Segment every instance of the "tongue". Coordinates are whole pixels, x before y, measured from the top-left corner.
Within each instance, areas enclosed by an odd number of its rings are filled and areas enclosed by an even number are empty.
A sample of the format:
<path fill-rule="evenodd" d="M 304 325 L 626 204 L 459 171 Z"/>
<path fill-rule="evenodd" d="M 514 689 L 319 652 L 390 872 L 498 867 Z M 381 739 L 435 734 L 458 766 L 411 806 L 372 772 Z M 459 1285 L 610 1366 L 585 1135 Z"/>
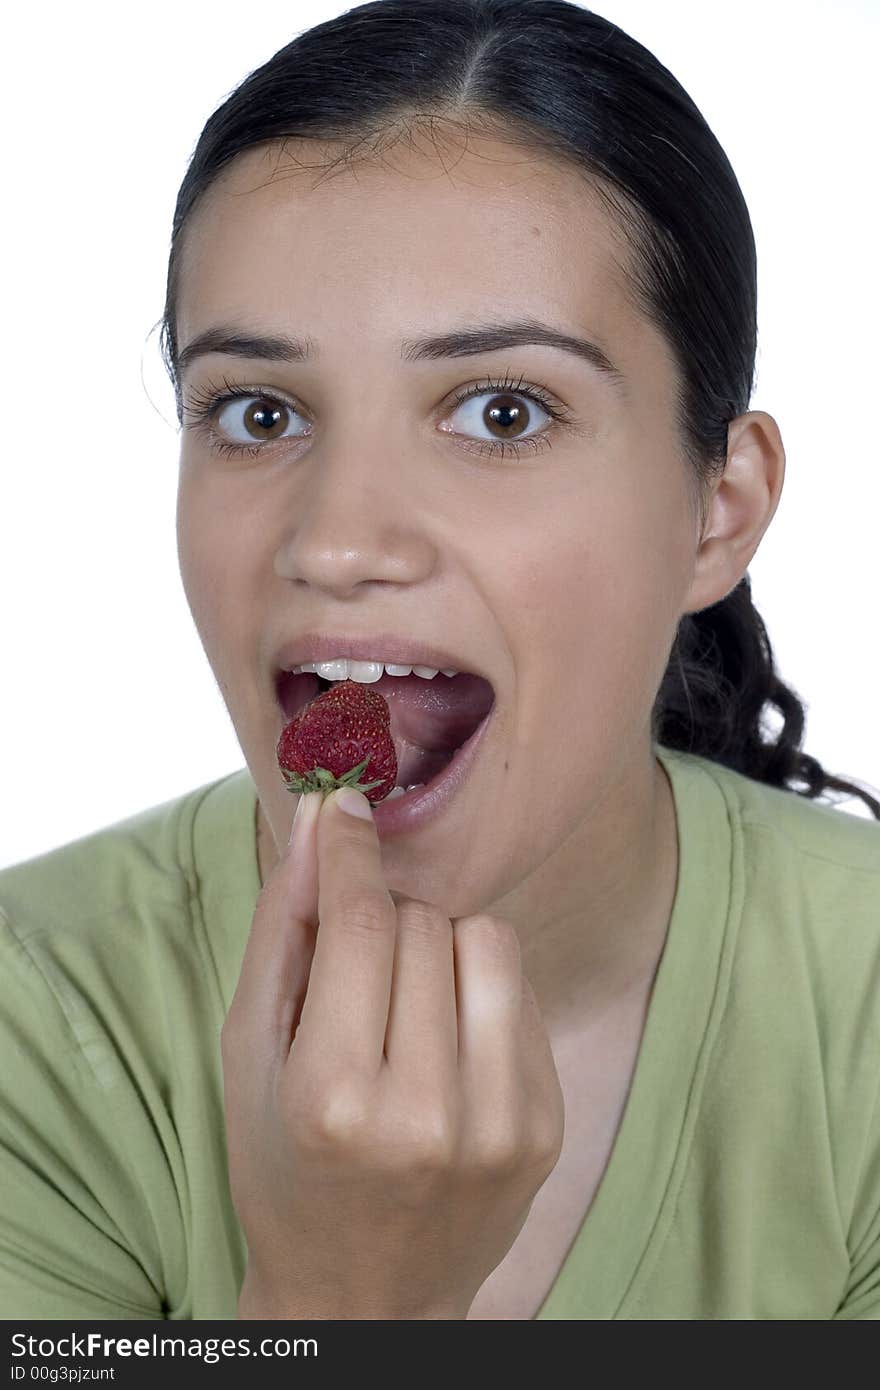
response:
<path fill-rule="evenodd" d="M 381 679 L 370 686 L 388 701 L 391 718 L 391 730 L 398 760 L 397 784 L 405 786 L 418 781 L 427 783 L 449 760 L 453 752 L 467 740 L 495 702 L 492 688 L 483 678 L 463 673 L 449 678 L 439 673 L 430 681 L 417 676 L 395 677 L 383 672 Z"/>
<path fill-rule="evenodd" d="M 449 678 L 440 673 L 430 681 L 415 675 L 396 677 L 384 673 L 379 681 L 371 683 L 370 689 L 379 692 L 389 703 L 393 733 L 424 749 L 449 751 L 458 747 L 467 739 L 488 712 L 493 702 L 493 692 L 488 682 L 478 676 L 462 674 Z"/>

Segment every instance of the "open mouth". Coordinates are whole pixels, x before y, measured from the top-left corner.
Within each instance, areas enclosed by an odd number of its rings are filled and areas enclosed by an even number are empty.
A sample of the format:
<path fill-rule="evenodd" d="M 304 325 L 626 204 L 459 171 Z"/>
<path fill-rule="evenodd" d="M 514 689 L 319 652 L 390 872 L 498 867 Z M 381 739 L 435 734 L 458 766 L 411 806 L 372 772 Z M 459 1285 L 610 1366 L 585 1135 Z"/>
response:
<path fill-rule="evenodd" d="M 449 678 L 441 672 L 429 680 L 418 675 L 392 676 L 383 671 L 381 678 L 369 685 L 387 700 L 390 712 L 390 727 L 398 762 L 397 785 L 405 791 L 413 785 L 428 784 L 449 764 L 455 753 L 472 735 L 494 704 L 494 692 L 490 683 L 482 677 L 462 672 Z M 314 673 L 294 674 L 282 670 L 276 674 L 276 692 L 279 706 L 287 722 L 296 717 L 309 702 L 338 682 L 326 680 Z"/>

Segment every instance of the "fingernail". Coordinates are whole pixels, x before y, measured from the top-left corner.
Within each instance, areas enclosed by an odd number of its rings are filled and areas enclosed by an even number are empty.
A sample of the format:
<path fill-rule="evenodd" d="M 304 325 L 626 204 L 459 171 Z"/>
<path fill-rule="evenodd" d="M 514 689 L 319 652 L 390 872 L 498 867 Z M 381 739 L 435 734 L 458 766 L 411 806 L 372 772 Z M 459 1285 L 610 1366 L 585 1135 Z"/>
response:
<path fill-rule="evenodd" d="M 306 804 L 310 797 L 316 800 L 320 801 L 320 794 L 314 793 L 303 793 L 300 796 L 293 820 L 289 840 L 289 845 L 292 845 L 301 827 L 306 821 L 311 807 L 306 808 Z"/>
<path fill-rule="evenodd" d="M 372 820 L 372 809 L 371 804 L 364 794 L 351 787 L 344 787 L 333 793 L 335 804 L 348 814 L 368 820 Z"/>

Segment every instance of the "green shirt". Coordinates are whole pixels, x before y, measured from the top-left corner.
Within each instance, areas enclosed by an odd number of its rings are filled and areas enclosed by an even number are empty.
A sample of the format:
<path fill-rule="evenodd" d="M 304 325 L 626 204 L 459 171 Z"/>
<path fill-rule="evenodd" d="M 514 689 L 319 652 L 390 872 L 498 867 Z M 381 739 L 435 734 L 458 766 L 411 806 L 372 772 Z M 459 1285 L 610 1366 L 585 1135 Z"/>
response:
<path fill-rule="evenodd" d="M 706 759 L 656 748 L 674 791 L 680 850 L 678 889 L 630 1092 L 607 1171 L 537 1317 L 552 1319 L 880 1319 L 880 825 L 746 778 Z M 259 888 L 255 784 L 246 769 L 0 872 L 0 1314 L 5 1319 L 234 1319 L 247 1248 L 229 1194 L 219 1033 L 233 994 Z"/>

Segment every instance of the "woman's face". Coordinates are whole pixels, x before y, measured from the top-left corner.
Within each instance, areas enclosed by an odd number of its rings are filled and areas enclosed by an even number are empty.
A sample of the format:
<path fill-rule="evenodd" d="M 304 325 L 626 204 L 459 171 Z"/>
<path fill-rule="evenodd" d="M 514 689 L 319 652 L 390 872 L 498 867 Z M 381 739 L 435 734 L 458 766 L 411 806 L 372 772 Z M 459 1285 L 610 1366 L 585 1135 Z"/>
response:
<path fill-rule="evenodd" d="M 396 633 L 442 647 L 491 678 L 496 704 L 474 770 L 446 811 L 423 829 L 382 842 L 388 888 L 442 905 L 453 916 L 486 909 L 534 879 L 547 909 L 554 861 L 586 879 L 602 869 L 654 774 L 649 717 L 689 589 L 699 537 L 688 497 L 686 465 L 673 426 L 675 368 L 663 338 L 627 301 L 617 260 L 624 254 L 607 211 L 576 175 L 509 146 L 483 138 L 449 159 L 411 147 L 320 179 L 264 147 L 238 157 L 198 207 L 188 227 L 181 268 L 177 342 L 182 349 L 212 326 L 310 340 L 309 361 L 252 360 L 214 353 L 195 359 L 181 378 L 184 406 L 215 388 L 270 393 L 289 405 L 280 437 L 255 457 L 219 452 L 204 433 L 187 427 L 182 437 L 178 506 L 179 556 L 187 599 L 277 844 L 285 843 L 296 804 L 279 774 L 274 750 L 284 722 L 276 702 L 273 661 L 282 645 L 306 632 Z M 529 319 L 598 344 L 621 378 L 559 347 L 525 343 L 466 356 L 403 358 L 402 341 Z M 489 410 L 497 390 L 456 405 L 455 396 L 473 384 L 509 378 L 525 393 L 536 386 L 569 420 L 558 423 L 534 400 L 519 430 L 493 430 Z M 248 399 L 224 407 L 221 442 L 258 446 L 268 427 L 248 432 Z M 304 164 L 317 160 L 314 146 L 293 144 Z M 485 451 L 504 438 L 504 454 Z"/>

